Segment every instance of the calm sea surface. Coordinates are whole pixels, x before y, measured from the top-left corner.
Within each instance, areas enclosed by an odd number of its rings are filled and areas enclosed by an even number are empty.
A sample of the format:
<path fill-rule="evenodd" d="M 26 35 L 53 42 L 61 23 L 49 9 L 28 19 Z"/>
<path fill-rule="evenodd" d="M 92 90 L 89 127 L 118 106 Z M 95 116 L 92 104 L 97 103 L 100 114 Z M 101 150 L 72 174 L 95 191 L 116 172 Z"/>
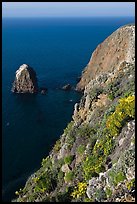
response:
<path fill-rule="evenodd" d="M 63 132 L 63 130 L 71 119 L 74 108 L 74 104 L 80 100 L 81 95 L 75 91 L 65 92 L 59 89 L 61 87 L 67 83 L 71 83 L 75 87 L 77 78 L 90 59 L 92 53 L 96 47 L 101 42 L 114 31 L 121 26 L 130 23 L 134 23 L 134 18 L 50 18 L 24 19 L 4 18 L 2 21 L 2 171 L 2 193 L 3 201 L 9 201 L 15 197 L 15 191 L 23 187 L 28 177 L 39 168 L 43 157 L 47 156 L 52 147 L 55 142 Z M 15 75 L 15 71 L 24 63 L 28 64 L 36 70 L 39 86 L 45 86 L 49 89 L 46 95 L 36 94 L 38 95 L 18 95 L 11 93 L 12 82 L 13 82 Z"/>

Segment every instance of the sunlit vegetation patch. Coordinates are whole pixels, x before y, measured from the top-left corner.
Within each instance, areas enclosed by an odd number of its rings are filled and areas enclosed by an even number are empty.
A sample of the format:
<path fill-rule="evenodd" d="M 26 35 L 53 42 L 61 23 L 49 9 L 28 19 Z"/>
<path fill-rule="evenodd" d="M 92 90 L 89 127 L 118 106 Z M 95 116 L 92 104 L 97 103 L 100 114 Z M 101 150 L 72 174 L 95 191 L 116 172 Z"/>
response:
<path fill-rule="evenodd" d="M 76 187 L 75 186 L 73 193 L 72 191 L 71 195 L 73 198 L 77 198 L 81 197 L 86 194 L 87 187 L 87 183 L 83 182 L 79 182 Z"/>
<path fill-rule="evenodd" d="M 119 133 L 121 129 L 129 119 L 131 119 L 135 118 L 135 96 L 133 95 L 131 96 L 127 96 L 129 97 L 122 98 L 119 100 L 119 104 L 117 105 L 115 110 L 114 113 L 111 114 L 108 118 L 106 122 L 106 126 L 112 136 L 117 136 Z"/>
<path fill-rule="evenodd" d="M 107 126 L 103 128 L 100 134 L 101 134 L 101 138 L 97 140 L 93 148 L 91 155 L 87 156 L 86 160 L 83 163 L 83 167 L 84 177 L 86 180 L 91 179 L 91 177 L 99 176 L 98 175 L 99 173 L 105 171 L 105 162 L 108 155 L 110 155 L 115 146 L 115 136 L 117 136 L 120 132 L 122 128 L 126 123 L 134 118 L 135 118 L 135 97 L 136 96 L 132 95 L 127 97 L 119 99 L 118 103 L 112 113 L 111 111 L 107 116 L 105 113 L 104 118 L 104 122 L 101 124 Z M 120 175 L 114 179 L 124 178 L 122 177 L 121 173 Z"/>

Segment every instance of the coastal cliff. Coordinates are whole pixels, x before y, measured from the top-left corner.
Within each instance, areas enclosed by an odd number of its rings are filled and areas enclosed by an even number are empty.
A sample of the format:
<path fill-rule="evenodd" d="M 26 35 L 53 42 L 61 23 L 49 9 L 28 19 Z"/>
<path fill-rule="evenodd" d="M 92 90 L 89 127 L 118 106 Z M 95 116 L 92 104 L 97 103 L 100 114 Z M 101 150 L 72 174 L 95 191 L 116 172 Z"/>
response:
<path fill-rule="evenodd" d="M 43 159 L 39 170 L 29 177 L 24 188 L 14 193 L 18 196 L 13 202 L 130 202 L 135 201 L 135 25 L 127 25 L 120 28 L 110 35 L 104 42 L 99 45 L 93 53 L 89 63 L 83 72 L 81 79 L 75 88 L 79 91 L 83 91 L 83 95 L 79 103 L 75 104 L 72 120 L 68 125 L 60 137 L 47 157 Z"/>
<path fill-rule="evenodd" d="M 92 80 L 98 77 L 102 72 L 102 74 L 106 74 L 107 72 L 111 72 L 111 73 L 115 71 L 116 67 L 120 66 L 121 63 L 125 61 L 130 63 L 134 58 L 135 54 L 135 47 L 134 38 L 135 32 L 134 27 L 129 25 L 130 26 L 124 26 L 114 32 L 106 39 L 100 44 L 97 47 L 93 53 L 89 62 L 85 69 L 83 70 L 81 79 L 79 83 L 77 84 L 76 89 L 80 91 L 84 89 L 87 84 Z"/>

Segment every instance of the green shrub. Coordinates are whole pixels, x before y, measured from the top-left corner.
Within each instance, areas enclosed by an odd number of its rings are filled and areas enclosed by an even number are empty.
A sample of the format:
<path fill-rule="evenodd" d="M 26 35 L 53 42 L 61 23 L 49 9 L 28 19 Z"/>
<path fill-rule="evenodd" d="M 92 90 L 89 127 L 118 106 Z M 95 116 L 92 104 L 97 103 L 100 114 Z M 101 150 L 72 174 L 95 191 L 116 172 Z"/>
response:
<path fill-rule="evenodd" d="M 36 194 L 32 194 L 30 195 L 29 195 L 27 203 L 28 202 L 35 202 L 36 198 L 37 200 L 37 195 Z M 21 200 L 18 202 L 26 202 L 22 200 Z"/>
<path fill-rule="evenodd" d="M 132 90 L 130 90 L 126 91 L 123 95 L 123 98 L 127 97 L 131 95 L 132 95 Z"/>
<path fill-rule="evenodd" d="M 70 186 L 66 187 L 66 189 L 62 192 L 58 192 L 55 197 L 56 197 L 54 202 L 62 202 L 66 203 L 67 202 L 71 202 L 71 198 L 70 193 L 71 195 L 72 188 L 73 187 Z"/>
<path fill-rule="evenodd" d="M 106 187 L 106 191 L 105 191 L 108 198 L 110 198 L 112 194 L 112 191 L 110 187 Z"/>
<path fill-rule="evenodd" d="M 112 101 L 114 99 L 111 99 L 111 98 L 115 98 L 119 93 L 120 91 L 119 87 L 120 81 L 116 80 L 115 81 L 108 84 L 104 89 L 104 93 L 108 94 L 109 96 L 110 94 L 110 98 Z"/>
<path fill-rule="evenodd" d="M 64 163 L 64 159 L 62 158 L 58 160 L 56 165 L 59 170 Z"/>
<path fill-rule="evenodd" d="M 114 182 L 116 186 L 119 182 L 120 182 L 125 180 L 126 178 L 125 174 L 121 171 L 122 172 L 118 172 L 116 176 L 114 178 Z"/>
<path fill-rule="evenodd" d="M 57 140 L 53 148 L 53 149 L 56 153 L 60 150 L 61 146 L 61 141 L 59 140 Z"/>
<path fill-rule="evenodd" d="M 106 122 L 108 118 L 108 116 L 112 114 L 115 110 L 115 105 L 111 105 L 111 107 L 105 111 L 103 118 L 101 122 L 101 125 L 97 128 L 100 129 L 101 126 L 101 131 L 99 129 L 98 131 L 99 134 L 99 130 L 100 131 L 101 138 L 102 136 L 102 132 L 103 130 L 106 126 Z"/>
<path fill-rule="evenodd" d="M 83 125 L 82 127 L 78 128 L 76 134 L 78 137 L 82 137 L 86 139 L 91 137 L 92 136 L 96 134 L 96 130 L 88 125 Z"/>
<path fill-rule="evenodd" d="M 51 168 L 52 164 L 51 158 L 48 156 L 44 159 L 43 157 L 41 164 L 44 168 L 45 167 Z"/>
<path fill-rule="evenodd" d="M 92 155 L 87 157 L 85 161 L 83 162 L 83 166 L 84 178 L 87 180 L 92 179 L 90 178 L 95 177 L 99 175 L 99 173 L 105 170 L 103 164 L 103 162 L 102 162 L 104 158 L 102 157 L 98 157 L 98 155 L 97 154 L 93 155 L 95 154 Z"/>
<path fill-rule="evenodd" d="M 74 124 L 74 121 L 71 121 L 67 126 L 65 130 L 64 128 L 64 133 L 66 136 L 66 141 L 65 141 L 67 144 L 67 148 L 70 149 L 71 149 L 75 141 L 75 129 L 73 128 Z"/>
<path fill-rule="evenodd" d="M 64 129 L 64 133 L 65 135 L 69 134 L 72 129 L 73 125 L 74 125 L 74 121 L 70 121 L 72 122 L 68 123 L 67 127 Z"/>
<path fill-rule="evenodd" d="M 36 178 L 35 183 L 36 183 L 35 185 L 34 192 L 39 192 L 44 193 L 45 191 L 47 192 L 51 192 L 56 186 L 56 176 L 55 172 L 53 172 L 49 169 L 46 171 L 41 173 L 40 176 Z"/>
<path fill-rule="evenodd" d="M 113 93 L 110 93 L 108 96 L 108 97 L 110 100 L 114 100 L 115 97 Z"/>
<path fill-rule="evenodd" d="M 70 165 L 73 160 L 73 156 L 71 155 L 67 156 L 64 158 L 64 163 Z"/>
<path fill-rule="evenodd" d="M 75 141 L 75 138 L 72 132 L 71 134 L 67 135 L 66 141 L 68 149 L 71 149 Z"/>
<path fill-rule="evenodd" d="M 112 184 L 112 185 L 117 186 L 118 183 L 124 181 L 126 178 L 125 174 L 123 174 L 125 173 L 121 171 L 117 172 L 116 172 L 112 170 L 112 171 L 109 172 L 109 179 Z"/>
<path fill-rule="evenodd" d="M 58 175 L 58 179 L 59 181 L 63 179 L 64 177 L 64 172 L 60 171 L 59 171 Z"/>
<path fill-rule="evenodd" d="M 91 92 L 90 95 L 91 100 L 96 99 L 99 94 L 103 93 L 103 88 L 101 87 L 94 87 Z"/>
<path fill-rule="evenodd" d="M 89 138 L 89 144 L 90 146 L 88 148 L 88 154 L 91 154 L 96 143 L 97 139 L 97 138 L 93 136 L 94 137 Z"/>
<path fill-rule="evenodd" d="M 85 146 L 83 145 L 79 145 L 78 149 L 77 147 L 77 152 L 79 155 L 83 155 L 83 154 L 85 150 Z"/>
<path fill-rule="evenodd" d="M 69 182 L 73 180 L 74 176 L 74 172 L 72 171 L 68 172 L 66 172 L 66 174 L 64 178 L 65 182 Z"/>
<path fill-rule="evenodd" d="M 105 158 L 106 157 L 111 153 L 114 148 L 115 144 L 114 140 L 111 136 L 107 129 L 105 127 L 102 132 L 102 138 L 101 136 L 100 140 L 97 141 L 93 149 L 93 154 L 96 154 L 101 157 L 101 156 Z"/>

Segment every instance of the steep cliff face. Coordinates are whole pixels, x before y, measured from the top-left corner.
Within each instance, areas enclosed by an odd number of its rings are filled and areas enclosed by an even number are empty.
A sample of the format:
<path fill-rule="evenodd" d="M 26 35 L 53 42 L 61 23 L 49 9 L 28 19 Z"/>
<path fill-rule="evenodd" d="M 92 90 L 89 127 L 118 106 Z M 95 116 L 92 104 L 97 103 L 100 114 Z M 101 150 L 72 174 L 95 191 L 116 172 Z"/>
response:
<path fill-rule="evenodd" d="M 93 54 L 89 64 L 82 76 L 81 80 L 77 86 L 77 90 L 85 90 L 79 104 L 75 104 L 74 113 L 70 122 L 59 139 L 54 146 L 48 157 L 42 160 L 41 168 L 29 178 L 24 188 L 15 193 L 19 196 L 15 201 L 22 202 L 36 202 L 40 201 L 45 202 L 79 202 L 92 202 L 135 201 L 135 94 L 135 49 L 134 45 L 135 41 L 135 25 L 127 25 L 119 29 L 110 36 L 100 45 L 97 48 Z M 99 65 L 102 60 L 102 66 Z"/>
<path fill-rule="evenodd" d="M 129 26 L 124 26 L 117 30 L 113 33 L 106 39 L 100 44 L 97 47 L 93 53 L 89 62 L 87 66 L 84 70 L 80 81 L 77 85 L 76 89 L 82 91 L 80 90 L 84 90 L 85 86 L 90 82 L 90 80 L 97 78 L 100 75 L 108 72 L 112 72 L 124 61 L 128 62 L 129 64 L 134 59 L 135 53 L 135 42 L 134 38 L 135 34 L 135 30 L 133 25 L 127 25 Z"/>

